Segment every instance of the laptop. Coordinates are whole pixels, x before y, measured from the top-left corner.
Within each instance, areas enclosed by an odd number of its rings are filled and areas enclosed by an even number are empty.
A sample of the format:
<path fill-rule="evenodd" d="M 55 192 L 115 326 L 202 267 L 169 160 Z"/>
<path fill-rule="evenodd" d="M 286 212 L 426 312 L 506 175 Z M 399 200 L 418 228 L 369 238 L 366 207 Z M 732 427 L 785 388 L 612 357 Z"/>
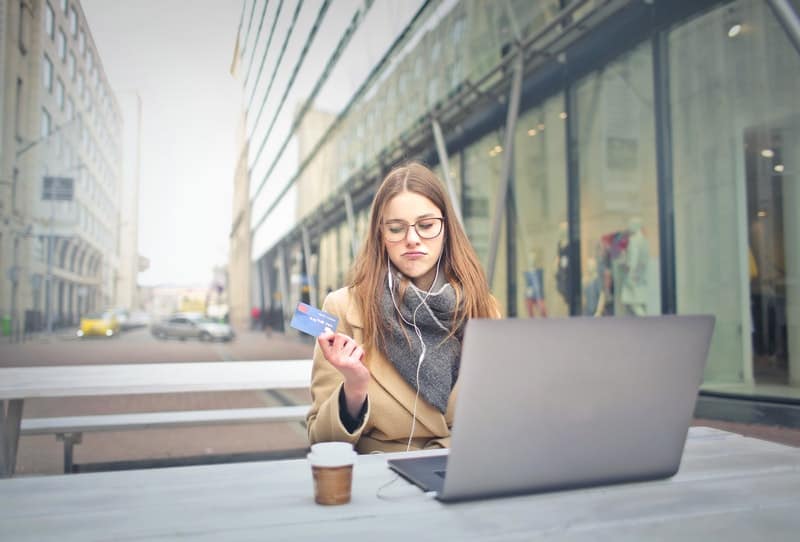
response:
<path fill-rule="evenodd" d="M 465 329 L 451 448 L 438 455 L 388 460 L 390 468 L 442 501 L 457 501 L 667 478 L 677 473 L 703 374 L 714 325 L 713 315 L 668 315 L 662 316 L 597 318 L 470 320 Z"/>

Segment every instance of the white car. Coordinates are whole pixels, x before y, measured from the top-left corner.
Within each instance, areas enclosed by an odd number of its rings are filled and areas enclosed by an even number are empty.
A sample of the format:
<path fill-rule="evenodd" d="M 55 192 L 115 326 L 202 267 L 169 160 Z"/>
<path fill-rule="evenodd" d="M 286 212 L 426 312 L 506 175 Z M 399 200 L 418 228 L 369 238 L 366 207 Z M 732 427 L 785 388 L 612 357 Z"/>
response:
<path fill-rule="evenodd" d="M 185 314 L 176 314 L 160 322 L 151 325 L 151 333 L 155 338 L 163 339 L 176 338 L 183 341 L 189 338 L 196 338 L 202 341 L 211 341 L 215 340 L 230 341 L 236 336 L 230 325 L 212 320 L 202 316 Z"/>

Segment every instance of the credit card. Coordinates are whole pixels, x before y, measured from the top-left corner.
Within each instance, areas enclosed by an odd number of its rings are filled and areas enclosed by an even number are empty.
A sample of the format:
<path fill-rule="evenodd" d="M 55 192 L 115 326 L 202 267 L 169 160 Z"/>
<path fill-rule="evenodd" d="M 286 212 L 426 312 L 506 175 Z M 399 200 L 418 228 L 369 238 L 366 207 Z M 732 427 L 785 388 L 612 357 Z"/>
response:
<path fill-rule="evenodd" d="M 320 335 L 327 329 L 335 332 L 337 328 L 338 318 L 330 314 L 305 303 L 300 302 L 296 309 L 290 324 L 292 327 L 302 332 L 316 337 Z"/>

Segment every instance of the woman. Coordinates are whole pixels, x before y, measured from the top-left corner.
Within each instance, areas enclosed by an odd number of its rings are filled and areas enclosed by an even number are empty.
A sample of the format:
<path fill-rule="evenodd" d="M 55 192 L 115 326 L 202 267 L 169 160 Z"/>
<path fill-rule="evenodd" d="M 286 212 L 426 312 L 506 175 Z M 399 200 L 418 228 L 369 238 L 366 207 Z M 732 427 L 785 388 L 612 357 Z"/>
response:
<path fill-rule="evenodd" d="M 315 347 L 311 389 L 313 404 L 306 418 L 310 442 L 341 441 L 351 442 L 360 453 L 449 446 L 463 329 L 467 318 L 497 317 L 499 313 L 477 257 L 438 178 L 424 165 L 412 163 L 392 170 L 381 183 L 371 207 L 369 233 L 355 264 L 351 285 L 328 294 L 322 309 L 339 317 L 338 331 L 321 334 Z"/>

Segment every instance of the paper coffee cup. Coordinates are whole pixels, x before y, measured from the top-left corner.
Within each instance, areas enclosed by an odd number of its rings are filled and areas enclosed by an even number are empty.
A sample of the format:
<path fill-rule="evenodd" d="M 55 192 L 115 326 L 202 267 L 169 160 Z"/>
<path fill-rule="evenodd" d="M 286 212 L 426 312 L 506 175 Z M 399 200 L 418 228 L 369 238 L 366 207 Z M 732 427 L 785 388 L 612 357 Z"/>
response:
<path fill-rule="evenodd" d="M 350 501 L 351 496 L 352 476 L 353 465 L 357 455 L 351 444 L 340 442 L 328 442 L 312 445 L 312 451 L 307 457 L 312 469 L 314 484 L 315 500 L 318 504 L 329 505 L 345 504 Z"/>

